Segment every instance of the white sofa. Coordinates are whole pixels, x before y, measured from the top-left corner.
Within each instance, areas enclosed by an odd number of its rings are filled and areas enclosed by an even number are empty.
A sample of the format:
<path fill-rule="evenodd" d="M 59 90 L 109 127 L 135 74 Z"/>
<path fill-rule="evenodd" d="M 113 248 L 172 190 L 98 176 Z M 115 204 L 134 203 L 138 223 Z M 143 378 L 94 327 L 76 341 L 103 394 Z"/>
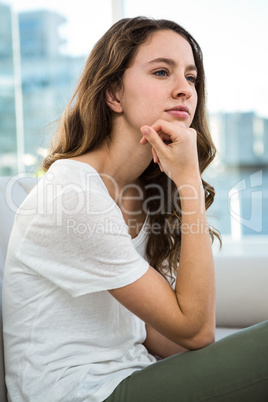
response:
<path fill-rule="evenodd" d="M 223 251 L 220 253 L 215 252 L 215 258 L 217 289 L 217 297 L 216 320 L 217 324 L 216 335 L 216 340 L 240 329 L 268 319 L 268 294 L 267 290 L 268 282 L 268 241 L 266 248 L 259 245 L 257 251 L 251 250 L 248 246 L 243 250 L 237 248 L 237 253 L 232 246 L 232 253 L 228 252 L 228 247 L 223 246 Z M 0 177 L 0 302 L 0 402 L 6 402 L 7 398 L 4 379 L 4 363 L 2 343 L 2 280 L 7 247 L 16 209 L 24 199 L 27 194 L 36 183 L 38 179 L 26 177 L 18 178 Z"/>

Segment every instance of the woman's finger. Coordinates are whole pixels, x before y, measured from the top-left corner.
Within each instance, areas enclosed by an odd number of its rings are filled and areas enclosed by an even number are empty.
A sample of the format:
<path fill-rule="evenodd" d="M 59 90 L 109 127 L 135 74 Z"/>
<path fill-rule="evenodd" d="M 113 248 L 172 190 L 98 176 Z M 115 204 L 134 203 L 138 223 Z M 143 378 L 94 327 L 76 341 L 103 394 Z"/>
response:
<path fill-rule="evenodd" d="M 160 136 L 163 136 L 163 139 L 173 142 L 178 142 L 187 134 L 196 134 L 196 131 L 192 128 L 186 128 L 182 126 L 162 120 L 158 120 L 150 127 L 154 130 L 160 134 Z"/>
<path fill-rule="evenodd" d="M 147 139 L 143 136 L 140 141 L 140 144 L 144 145 L 148 143 Z"/>
<path fill-rule="evenodd" d="M 157 163 L 159 162 L 159 159 L 156 152 L 154 148 L 152 146 L 152 153 L 154 162 Z"/>
<path fill-rule="evenodd" d="M 165 155 L 167 151 L 167 147 L 158 134 L 152 127 L 148 126 L 144 126 L 140 128 L 143 135 L 146 139 L 153 147 L 159 158 L 160 157 Z"/>

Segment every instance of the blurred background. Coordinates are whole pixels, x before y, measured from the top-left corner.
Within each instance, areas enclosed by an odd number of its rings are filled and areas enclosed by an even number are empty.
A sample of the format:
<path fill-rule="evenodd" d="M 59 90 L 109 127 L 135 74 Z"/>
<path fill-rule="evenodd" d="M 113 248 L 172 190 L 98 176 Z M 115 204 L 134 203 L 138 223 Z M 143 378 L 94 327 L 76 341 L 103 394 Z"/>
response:
<path fill-rule="evenodd" d="M 203 51 L 207 83 L 208 102 L 207 107 L 212 135 L 219 152 L 217 159 L 206 173 L 206 178 L 216 189 L 216 199 L 209 211 L 209 222 L 217 227 L 227 239 L 238 245 L 243 241 L 258 244 L 268 240 L 268 55 L 267 47 L 268 31 L 268 2 L 264 0 L 164 0 L 134 0 L 63 0 L 0 0 L 0 176 L 12 176 L 18 174 L 37 175 L 41 173 L 39 167 L 58 119 L 72 94 L 88 54 L 100 36 L 119 18 L 143 15 L 150 17 L 172 19 L 186 28 L 198 41 Z"/>

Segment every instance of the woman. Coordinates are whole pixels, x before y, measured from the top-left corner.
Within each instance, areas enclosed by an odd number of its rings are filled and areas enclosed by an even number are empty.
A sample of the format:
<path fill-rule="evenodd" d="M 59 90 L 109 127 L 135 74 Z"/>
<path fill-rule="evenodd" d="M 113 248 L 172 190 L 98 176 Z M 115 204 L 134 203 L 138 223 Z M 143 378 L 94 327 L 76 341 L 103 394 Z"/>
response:
<path fill-rule="evenodd" d="M 206 124 L 204 78 L 201 50 L 195 40 L 182 28 L 173 22 L 162 20 L 156 21 L 140 17 L 119 21 L 98 42 L 89 57 L 75 94 L 63 116 L 55 139 L 43 166 L 48 171 L 19 209 L 11 238 L 4 279 L 4 328 L 8 391 L 12 401 L 202 401 L 206 400 L 237 401 L 264 401 L 267 384 L 267 347 L 260 347 L 267 334 L 267 325 L 263 324 L 214 345 L 215 313 L 215 278 L 210 239 L 218 233 L 208 228 L 205 211 L 213 201 L 214 189 L 201 179 L 201 174 L 213 159 L 216 152 Z"/>

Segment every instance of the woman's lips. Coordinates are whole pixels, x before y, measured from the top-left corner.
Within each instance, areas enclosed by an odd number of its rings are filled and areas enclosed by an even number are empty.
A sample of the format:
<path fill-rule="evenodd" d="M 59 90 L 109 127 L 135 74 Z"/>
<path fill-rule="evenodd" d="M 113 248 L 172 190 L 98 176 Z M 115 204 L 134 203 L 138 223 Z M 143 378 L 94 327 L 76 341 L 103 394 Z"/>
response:
<path fill-rule="evenodd" d="M 169 109 L 171 110 L 166 110 L 167 113 L 175 117 L 182 119 L 187 119 L 189 118 L 189 114 L 186 110 L 174 109 Z"/>

